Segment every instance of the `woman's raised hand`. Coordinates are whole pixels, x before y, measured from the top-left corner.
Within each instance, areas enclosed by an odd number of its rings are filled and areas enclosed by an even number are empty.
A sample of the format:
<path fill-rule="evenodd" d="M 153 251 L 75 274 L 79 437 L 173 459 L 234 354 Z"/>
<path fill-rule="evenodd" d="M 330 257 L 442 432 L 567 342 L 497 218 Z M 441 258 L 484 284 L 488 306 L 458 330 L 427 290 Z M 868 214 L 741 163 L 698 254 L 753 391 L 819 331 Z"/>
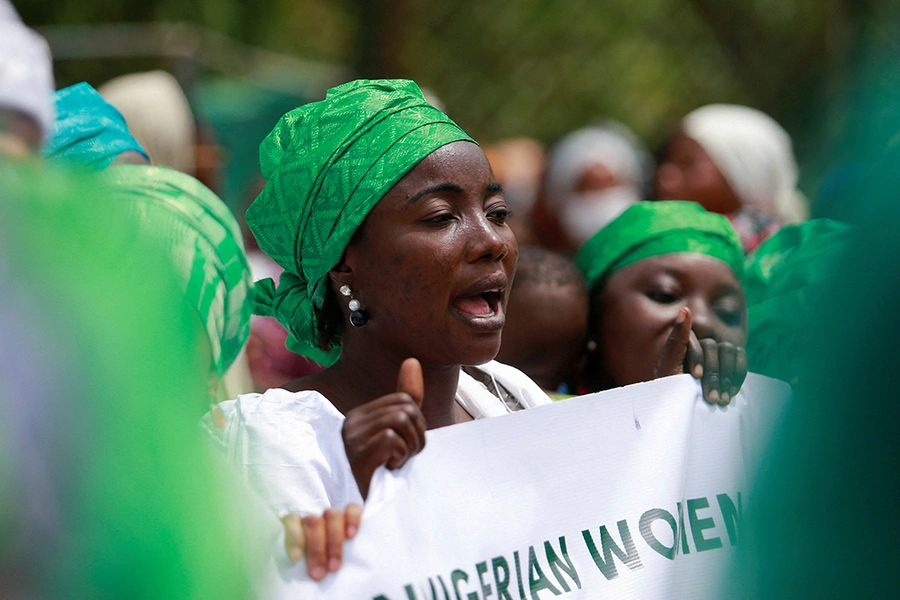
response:
<path fill-rule="evenodd" d="M 748 359 L 745 349 L 728 342 L 718 342 L 711 338 L 698 339 L 691 328 L 692 320 L 690 310 L 682 306 L 671 332 L 658 358 L 655 368 L 655 377 L 661 377 L 688 372 L 702 381 L 703 397 L 710 404 L 727 405 L 739 391 L 746 377 L 748 370 Z"/>
<path fill-rule="evenodd" d="M 366 499 L 372 475 L 377 468 L 384 464 L 390 469 L 400 468 L 424 447 L 426 425 L 421 406 L 424 396 L 424 385 L 421 364 L 415 358 L 408 358 L 401 365 L 398 378 L 398 391 L 381 397 L 356 408 L 347 413 L 342 432 L 345 449 L 362 497 Z"/>
<path fill-rule="evenodd" d="M 307 561 L 307 571 L 312 580 L 321 581 L 328 572 L 336 572 L 341 566 L 344 541 L 354 538 L 359 528 L 363 509 L 357 504 L 349 504 L 343 512 L 335 508 L 327 509 L 322 516 L 314 515 L 301 516 L 296 514 L 288 514 L 282 518 L 285 534 L 285 550 L 290 561 L 297 562 L 305 557 Z"/>

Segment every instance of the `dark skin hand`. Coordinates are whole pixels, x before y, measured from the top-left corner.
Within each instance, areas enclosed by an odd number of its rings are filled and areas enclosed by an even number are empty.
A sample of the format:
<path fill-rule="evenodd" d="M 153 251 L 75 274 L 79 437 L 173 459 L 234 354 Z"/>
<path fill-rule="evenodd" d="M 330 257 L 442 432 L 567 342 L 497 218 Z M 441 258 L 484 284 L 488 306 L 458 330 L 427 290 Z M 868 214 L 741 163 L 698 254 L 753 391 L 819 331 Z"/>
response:
<path fill-rule="evenodd" d="M 327 509 L 322 516 L 310 515 L 302 517 L 298 514 L 288 514 L 281 519 L 285 534 L 285 551 L 291 562 L 297 562 L 306 557 L 308 574 L 313 580 L 321 581 L 327 573 L 336 571 L 341 567 L 344 541 L 354 538 L 359 529 L 363 508 L 357 504 L 349 504 L 343 512 L 335 508 Z M 213 403 L 210 407 L 210 415 L 214 426 L 222 430 L 226 425 L 226 418 L 220 407 Z"/>
<path fill-rule="evenodd" d="M 314 581 L 321 581 L 328 572 L 335 572 L 341 567 L 344 541 L 354 538 L 359 529 L 363 508 L 356 504 L 349 504 L 343 512 L 334 508 L 327 509 L 322 516 L 310 515 L 304 517 L 294 514 L 289 514 L 282 519 L 285 531 L 285 550 L 290 560 L 297 562 L 305 556 L 307 561 L 307 572 Z"/>
<path fill-rule="evenodd" d="M 348 411 L 341 432 L 351 469 L 363 499 L 369 495 L 369 484 L 376 469 L 383 464 L 389 469 L 398 469 L 425 447 L 425 417 L 422 413 L 422 402 L 425 397 L 425 387 L 421 364 L 414 358 L 407 358 L 400 366 L 396 391 Z M 296 563 L 306 556 L 306 571 L 313 580 L 320 581 L 329 573 L 339 570 L 343 560 L 344 542 L 354 538 L 359 529 L 363 508 L 357 504 L 349 504 L 343 512 L 336 508 L 329 508 L 322 516 L 289 514 L 282 519 L 285 533 L 284 548 L 289 558 Z"/>
<path fill-rule="evenodd" d="M 349 462 L 363 499 L 367 497 L 369 485 L 375 470 L 383 464 L 390 469 L 399 469 L 425 446 L 426 421 L 421 409 L 424 398 L 424 380 L 421 365 L 417 359 L 409 358 L 402 362 L 398 374 L 397 391 L 349 410 L 342 429 L 342 435 Z M 349 504 L 343 512 L 331 507 L 322 515 L 287 515 L 282 519 L 285 529 L 285 550 L 292 561 L 296 562 L 306 556 L 308 574 L 313 580 L 320 581 L 330 572 L 335 572 L 341 567 L 344 541 L 354 537 L 359 529 L 363 508 L 356 504 Z"/>
<path fill-rule="evenodd" d="M 672 330 L 660 354 L 654 370 L 656 377 L 662 377 L 689 372 L 696 378 L 701 379 L 704 398 L 709 404 L 727 406 L 740 390 L 748 371 L 748 360 L 746 351 L 730 342 L 716 342 L 712 337 L 699 340 L 691 328 L 692 320 L 690 309 L 682 306 Z"/>
<path fill-rule="evenodd" d="M 342 429 L 342 436 L 351 468 L 363 498 L 367 497 L 369 485 L 374 471 L 383 464 L 389 469 L 399 469 L 413 456 L 425 447 L 426 421 L 421 409 L 424 396 L 424 384 L 421 364 L 414 358 L 408 358 L 401 365 L 398 377 L 397 392 L 386 395 L 349 411 Z"/>

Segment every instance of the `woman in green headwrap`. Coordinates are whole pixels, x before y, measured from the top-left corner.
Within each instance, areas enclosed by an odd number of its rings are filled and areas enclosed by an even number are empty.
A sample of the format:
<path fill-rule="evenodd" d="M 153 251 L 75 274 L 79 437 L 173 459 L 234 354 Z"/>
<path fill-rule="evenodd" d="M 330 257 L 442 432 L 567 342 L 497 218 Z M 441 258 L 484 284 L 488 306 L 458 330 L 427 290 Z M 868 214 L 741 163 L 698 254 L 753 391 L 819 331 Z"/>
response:
<path fill-rule="evenodd" d="M 726 217 L 705 211 L 699 204 L 679 201 L 660 201 L 635 204 L 585 244 L 576 258 L 591 290 L 589 359 L 583 379 L 591 392 L 686 372 L 702 379 L 704 398 L 712 404 L 728 404 L 740 389 L 747 372 L 747 307 L 742 285 L 743 257 L 738 237 Z"/>
<path fill-rule="evenodd" d="M 330 90 L 325 99 L 286 113 L 259 148 L 266 187 L 247 212 L 247 222 L 263 250 L 285 269 L 277 288 L 270 279 L 256 283 L 258 312 L 276 317 L 289 331 L 288 347 L 329 366 L 326 370 L 288 385 L 220 404 L 227 421 L 224 428 L 208 427 L 275 510 L 305 515 L 309 575 L 317 579 L 340 566 L 340 544 L 329 543 L 326 562 L 325 539 L 342 541 L 345 530 L 343 507 L 362 502 L 376 467 L 399 468 L 425 445 L 425 430 L 551 402 L 535 383 L 514 369 L 491 362 L 499 349 L 506 302 L 518 252 L 503 194 L 480 147 L 448 117 L 427 103 L 414 82 L 402 80 L 355 81 Z"/>

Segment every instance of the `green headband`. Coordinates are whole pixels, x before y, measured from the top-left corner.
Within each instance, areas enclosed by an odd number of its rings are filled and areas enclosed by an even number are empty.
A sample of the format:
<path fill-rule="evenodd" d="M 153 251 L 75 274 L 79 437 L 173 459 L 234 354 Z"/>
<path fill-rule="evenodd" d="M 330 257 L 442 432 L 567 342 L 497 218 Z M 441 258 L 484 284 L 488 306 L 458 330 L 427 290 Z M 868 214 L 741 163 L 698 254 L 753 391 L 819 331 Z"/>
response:
<path fill-rule="evenodd" d="M 287 347 L 328 366 L 339 356 L 339 339 L 328 340 L 324 351 L 318 347 L 317 310 L 323 307 L 329 271 L 339 262 L 347 245 L 374 205 L 411 169 L 436 149 L 456 141 L 474 141 L 444 114 L 427 103 L 416 83 L 406 80 L 357 80 L 329 90 L 325 99 L 293 110 L 284 115 L 260 146 L 260 165 L 268 184 L 247 211 L 247 222 L 261 249 L 284 268 L 277 290 L 271 278 L 256 283 L 256 314 L 276 317 L 289 333 Z"/>
<path fill-rule="evenodd" d="M 708 212 L 697 203 L 682 201 L 659 201 L 655 202 L 641 202 L 630 207 L 617 218 L 589 239 L 576 255 L 576 264 L 583 273 L 591 290 L 602 283 L 615 272 L 629 265 L 650 257 L 683 252 L 704 254 L 726 262 L 740 279 L 743 274 L 743 255 L 739 239 L 728 219 L 721 215 Z"/>
<path fill-rule="evenodd" d="M 228 207 L 211 191 L 193 177 L 168 168 L 131 165 L 111 167 L 105 174 L 115 197 L 129 203 L 141 230 L 159 238 L 170 252 L 176 274 L 183 284 L 186 298 L 196 310 L 209 338 L 215 370 L 221 378 L 234 361 L 247 341 L 250 329 L 252 280 L 239 227 Z"/>

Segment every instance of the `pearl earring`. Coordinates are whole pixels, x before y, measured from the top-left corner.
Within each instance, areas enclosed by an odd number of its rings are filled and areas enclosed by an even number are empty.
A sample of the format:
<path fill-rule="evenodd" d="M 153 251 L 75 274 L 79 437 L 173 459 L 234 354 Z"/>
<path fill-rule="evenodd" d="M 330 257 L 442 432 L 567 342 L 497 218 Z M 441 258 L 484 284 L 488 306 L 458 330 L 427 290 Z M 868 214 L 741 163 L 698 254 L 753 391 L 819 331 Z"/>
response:
<path fill-rule="evenodd" d="M 361 306 L 360 301 L 352 297 L 352 291 L 348 285 L 343 285 L 338 289 L 342 295 L 350 298 L 348 306 L 351 311 L 349 318 L 351 324 L 356 327 L 364 327 L 369 319 L 365 312 L 361 310 Z"/>

